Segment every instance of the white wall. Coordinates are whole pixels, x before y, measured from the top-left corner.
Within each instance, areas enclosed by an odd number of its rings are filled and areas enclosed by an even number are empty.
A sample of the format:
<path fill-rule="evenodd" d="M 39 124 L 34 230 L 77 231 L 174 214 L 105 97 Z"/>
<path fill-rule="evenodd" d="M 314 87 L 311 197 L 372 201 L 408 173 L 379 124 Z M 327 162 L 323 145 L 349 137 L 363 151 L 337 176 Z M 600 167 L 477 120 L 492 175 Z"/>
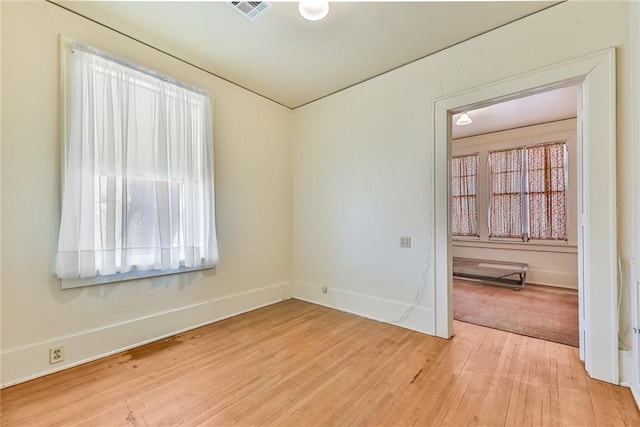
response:
<path fill-rule="evenodd" d="M 618 148 L 619 251 L 622 265 L 628 265 L 632 243 L 631 201 L 628 196 L 634 189 L 631 177 L 633 172 L 630 107 L 631 102 L 629 2 L 567 2 L 486 34 L 294 111 L 293 136 L 294 197 L 294 296 L 387 321 L 394 321 L 417 301 L 417 308 L 398 324 L 433 333 L 431 319 L 434 303 L 433 271 L 428 259 L 434 244 L 434 207 L 432 201 L 436 185 L 449 185 L 433 181 L 434 128 L 432 103 L 436 99 L 614 46 L 617 50 Z M 400 249 L 398 243 L 400 235 L 413 236 L 412 249 Z M 627 309 L 622 305 L 621 326 L 629 323 Z M 329 287 L 327 296 L 320 292 L 321 284 Z"/>
<path fill-rule="evenodd" d="M 2 2 L 2 181 L 2 384 L 6 385 L 57 369 L 290 297 L 292 228 L 290 110 L 255 95 L 46 2 Z M 206 89 L 212 96 L 214 108 L 214 144 L 216 200 L 220 263 L 216 270 L 63 291 L 54 273 L 60 213 L 60 173 L 62 143 L 60 139 L 58 37 L 62 33 Z M 66 360 L 62 365 L 49 366 L 47 348 L 64 344 Z"/>
<path fill-rule="evenodd" d="M 577 125 L 575 119 L 559 121 L 452 140 L 452 155 L 459 155 L 479 153 L 478 188 L 478 211 L 479 237 L 475 238 L 454 237 L 452 244 L 452 256 L 460 257 L 521 262 L 528 264 L 527 283 L 547 285 L 578 289 L 577 226 L 577 144 L 576 135 Z M 528 242 L 488 239 L 488 186 L 487 157 L 489 151 L 539 144 L 554 141 L 567 141 L 568 178 L 567 197 L 567 241 L 547 242 L 532 240 Z"/>

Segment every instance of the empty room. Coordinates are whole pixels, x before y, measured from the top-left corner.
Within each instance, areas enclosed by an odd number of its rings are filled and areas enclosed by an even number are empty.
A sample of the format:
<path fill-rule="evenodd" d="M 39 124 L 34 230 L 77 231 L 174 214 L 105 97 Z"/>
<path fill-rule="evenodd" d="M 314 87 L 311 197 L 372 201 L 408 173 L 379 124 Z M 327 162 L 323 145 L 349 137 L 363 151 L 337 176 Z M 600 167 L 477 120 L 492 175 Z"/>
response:
<path fill-rule="evenodd" d="M 640 393 L 639 313 L 640 249 L 640 4 L 632 1 L 504 2 L 250 2 L 1 0 L 1 126 L 0 423 L 4 426 L 61 425 L 638 425 Z M 545 152 L 566 153 L 566 173 L 552 182 L 566 183 L 566 229 L 536 235 L 533 219 L 515 232 L 498 235 L 488 229 L 460 237 L 460 219 L 452 216 L 452 177 L 458 176 L 451 159 L 478 154 L 477 165 L 488 166 L 491 154 L 518 147 L 526 174 L 543 142 Z M 570 345 L 456 320 L 453 275 L 460 257 L 477 260 L 486 267 L 527 265 L 526 288 L 553 285 L 577 294 L 576 342 Z M 498 146 L 483 142 L 492 131 L 466 137 L 457 136 L 454 121 L 466 111 L 478 126 L 485 107 L 574 87 L 574 116 L 501 130 Z M 477 196 L 479 223 L 492 215 L 485 196 Z M 514 203 L 499 212 L 516 218 Z M 487 172 L 476 180 L 489 188 Z M 546 316 L 541 308 L 527 316 Z"/>
<path fill-rule="evenodd" d="M 454 319 L 579 347 L 579 297 L 577 218 L 577 175 L 582 166 L 578 164 L 577 99 L 580 87 L 568 86 L 499 103 L 453 116 L 452 120 L 451 224 L 454 288 Z"/>

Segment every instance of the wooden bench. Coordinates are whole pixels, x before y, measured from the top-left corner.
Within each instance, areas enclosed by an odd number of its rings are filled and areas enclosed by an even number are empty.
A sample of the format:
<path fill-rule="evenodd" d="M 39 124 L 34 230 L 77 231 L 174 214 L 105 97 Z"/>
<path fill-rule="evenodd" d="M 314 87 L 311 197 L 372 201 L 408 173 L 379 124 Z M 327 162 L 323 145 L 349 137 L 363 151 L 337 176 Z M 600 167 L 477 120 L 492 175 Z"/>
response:
<path fill-rule="evenodd" d="M 453 257 L 453 274 L 455 277 L 468 278 L 479 280 L 490 283 L 518 288 L 524 287 L 526 282 L 526 275 L 528 268 L 528 264 L 522 263 L 467 258 Z"/>

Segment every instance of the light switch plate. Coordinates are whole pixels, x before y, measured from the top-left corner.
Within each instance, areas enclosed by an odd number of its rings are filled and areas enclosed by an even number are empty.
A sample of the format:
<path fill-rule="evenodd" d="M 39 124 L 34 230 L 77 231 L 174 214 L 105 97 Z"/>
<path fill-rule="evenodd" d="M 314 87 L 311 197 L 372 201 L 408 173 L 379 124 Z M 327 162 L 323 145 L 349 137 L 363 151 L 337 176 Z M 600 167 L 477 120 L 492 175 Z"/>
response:
<path fill-rule="evenodd" d="M 401 236 L 400 239 L 400 247 L 403 248 L 411 248 L 411 237 L 409 236 Z"/>

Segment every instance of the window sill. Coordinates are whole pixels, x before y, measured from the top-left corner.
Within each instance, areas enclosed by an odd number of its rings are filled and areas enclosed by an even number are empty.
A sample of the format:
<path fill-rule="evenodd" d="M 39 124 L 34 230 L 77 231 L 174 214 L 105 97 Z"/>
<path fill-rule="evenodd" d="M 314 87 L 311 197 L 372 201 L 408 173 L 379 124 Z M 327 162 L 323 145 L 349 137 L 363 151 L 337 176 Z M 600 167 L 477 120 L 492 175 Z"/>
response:
<path fill-rule="evenodd" d="M 98 276 L 86 278 L 74 279 L 61 279 L 61 289 L 71 289 L 96 285 L 108 284 L 155 277 L 177 274 L 202 270 L 215 269 L 215 266 L 208 266 L 206 267 L 202 267 L 190 268 L 182 267 L 178 269 L 164 270 L 136 271 L 106 276 Z"/>
<path fill-rule="evenodd" d="M 457 247 L 484 248 L 512 250 L 529 251 L 564 253 L 573 253 L 577 254 L 578 250 L 577 245 L 565 242 L 547 241 L 535 241 L 523 242 L 519 240 L 483 240 L 453 239 L 452 244 Z"/>
<path fill-rule="evenodd" d="M 468 241 L 472 242 L 476 242 L 480 241 L 480 236 L 452 236 L 452 240 L 455 242 L 457 241 L 461 241 L 465 242 Z"/>

